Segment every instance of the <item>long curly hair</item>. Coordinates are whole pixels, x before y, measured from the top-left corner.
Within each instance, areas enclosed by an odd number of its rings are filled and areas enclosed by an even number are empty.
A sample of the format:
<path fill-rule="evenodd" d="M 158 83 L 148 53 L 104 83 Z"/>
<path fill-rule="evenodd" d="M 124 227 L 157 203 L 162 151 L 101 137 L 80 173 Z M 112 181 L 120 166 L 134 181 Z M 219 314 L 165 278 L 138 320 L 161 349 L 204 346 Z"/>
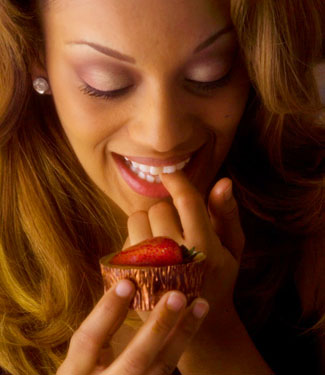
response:
<path fill-rule="evenodd" d="M 98 261 L 99 257 L 122 247 L 123 237 L 111 211 L 112 202 L 88 177 L 73 151 L 62 129 L 51 97 L 40 97 L 31 90 L 31 66 L 36 61 L 43 63 L 40 51 L 44 50 L 37 1 L 0 0 L 0 317 L 0 367 L 14 375 L 53 375 L 65 357 L 71 336 L 99 299 L 102 288 Z M 231 13 L 252 85 L 250 99 L 231 150 L 221 171 L 232 178 L 236 197 L 240 206 L 247 242 L 236 292 L 239 307 L 246 305 L 240 301 L 254 301 L 258 311 L 264 312 L 289 274 L 293 276 L 299 291 L 303 314 L 317 313 L 317 321 L 313 329 L 323 333 L 325 324 L 325 280 L 321 267 L 325 260 L 324 187 L 325 125 L 320 115 L 323 110 L 313 73 L 313 66 L 324 57 L 324 22 L 325 6 L 323 0 L 258 0 L 231 0 Z M 250 314 L 252 324 L 257 324 L 266 314 Z"/>

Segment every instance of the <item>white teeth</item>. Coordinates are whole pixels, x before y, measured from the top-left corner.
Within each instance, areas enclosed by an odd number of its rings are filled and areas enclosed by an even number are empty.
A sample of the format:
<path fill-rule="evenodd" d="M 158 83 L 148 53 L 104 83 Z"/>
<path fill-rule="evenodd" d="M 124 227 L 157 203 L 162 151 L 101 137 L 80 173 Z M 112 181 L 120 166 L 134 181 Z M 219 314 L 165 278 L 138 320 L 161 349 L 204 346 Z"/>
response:
<path fill-rule="evenodd" d="M 176 166 L 167 166 L 163 168 L 163 173 L 168 173 L 166 174 L 170 173 L 174 173 L 176 170 Z"/>
<path fill-rule="evenodd" d="M 140 164 L 136 162 L 132 161 L 131 160 L 132 165 L 137 168 L 141 167 L 140 166 Z"/>
<path fill-rule="evenodd" d="M 151 166 L 149 171 L 151 175 L 160 175 L 158 174 L 162 173 L 163 168 L 161 167 L 159 167 Z"/>
<path fill-rule="evenodd" d="M 146 180 L 151 183 L 155 182 L 155 177 L 150 175 L 151 174 L 147 174 L 146 176 Z"/>
<path fill-rule="evenodd" d="M 140 163 L 139 168 L 142 172 L 149 172 L 150 170 L 150 166 L 141 164 Z"/>
<path fill-rule="evenodd" d="M 142 172 L 140 172 L 138 173 L 138 177 L 140 177 L 140 178 L 145 180 L 146 179 L 146 175 Z"/>
<path fill-rule="evenodd" d="M 138 169 L 134 166 L 132 164 L 130 168 L 133 172 L 137 173 L 138 171 Z"/>
<path fill-rule="evenodd" d="M 152 166 L 138 163 L 131 160 L 126 157 L 123 158 L 128 162 L 129 167 L 138 177 L 151 183 L 161 183 L 159 176 L 159 174 L 164 173 L 173 173 L 177 170 L 180 170 L 184 168 L 186 164 L 190 161 L 190 157 L 183 161 L 175 165 L 165 166 L 164 167 Z"/>

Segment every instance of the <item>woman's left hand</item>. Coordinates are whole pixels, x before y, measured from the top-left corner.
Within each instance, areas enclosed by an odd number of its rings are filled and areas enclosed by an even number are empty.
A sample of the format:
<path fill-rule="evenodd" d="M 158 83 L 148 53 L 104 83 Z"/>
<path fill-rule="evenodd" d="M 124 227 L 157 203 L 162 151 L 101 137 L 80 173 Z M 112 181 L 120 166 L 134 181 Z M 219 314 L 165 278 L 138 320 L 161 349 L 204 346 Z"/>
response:
<path fill-rule="evenodd" d="M 206 320 L 205 324 L 210 335 L 215 324 L 221 321 L 233 311 L 233 292 L 238 272 L 240 259 L 244 247 L 245 239 L 240 223 L 237 204 L 232 194 L 231 180 L 224 178 L 217 182 L 210 193 L 208 207 L 206 207 L 202 196 L 189 181 L 183 172 L 179 171 L 172 174 L 165 174 L 161 175 L 162 182 L 172 197 L 173 205 L 163 200 L 155 204 L 147 211 L 139 211 L 131 215 L 128 220 L 129 237 L 127 243 L 127 247 L 149 238 L 160 236 L 167 236 L 189 248 L 195 246 L 196 250 L 206 253 L 207 257 L 207 265 L 202 293 L 202 297 L 206 298 L 210 305 L 210 312 Z"/>
<path fill-rule="evenodd" d="M 231 180 L 224 178 L 218 181 L 210 192 L 207 207 L 202 196 L 190 182 L 181 170 L 171 174 L 160 175 L 162 182 L 171 195 L 173 203 L 161 201 L 150 207 L 148 211 L 140 211 L 131 215 L 128 220 L 129 238 L 129 246 L 154 236 L 167 236 L 189 248 L 193 247 L 207 254 L 207 264 L 201 296 L 209 302 L 209 312 L 202 324 L 198 333 L 190 342 L 181 357 L 178 366 L 182 374 L 200 374 L 204 373 L 223 374 L 254 374 L 265 375 L 273 372 L 256 348 L 240 318 L 234 306 L 233 295 L 239 269 L 240 262 L 245 243 L 245 237 L 240 222 L 237 203 L 232 194 Z"/>

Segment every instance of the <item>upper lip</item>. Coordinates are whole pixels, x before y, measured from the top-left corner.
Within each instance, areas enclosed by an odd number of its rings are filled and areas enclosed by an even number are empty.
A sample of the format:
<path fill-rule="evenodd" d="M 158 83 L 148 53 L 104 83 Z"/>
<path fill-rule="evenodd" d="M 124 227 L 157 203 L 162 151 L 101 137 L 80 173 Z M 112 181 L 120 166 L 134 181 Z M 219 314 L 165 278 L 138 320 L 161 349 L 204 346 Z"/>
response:
<path fill-rule="evenodd" d="M 195 152 L 190 152 L 188 153 L 180 156 L 176 156 L 165 159 L 150 158 L 133 156 L 125 155 L 120 155 L 127 158 L 129 158 L 128 159 L 137 163 L 152 166 L 168 166 L 177 164 L 189 158 Z"/>

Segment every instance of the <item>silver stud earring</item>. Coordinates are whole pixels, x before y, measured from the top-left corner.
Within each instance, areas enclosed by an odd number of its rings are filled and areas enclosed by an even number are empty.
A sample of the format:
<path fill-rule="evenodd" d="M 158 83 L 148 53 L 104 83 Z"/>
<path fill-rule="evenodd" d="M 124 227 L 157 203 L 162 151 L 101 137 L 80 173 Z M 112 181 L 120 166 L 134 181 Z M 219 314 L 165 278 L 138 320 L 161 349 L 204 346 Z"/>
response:
<path fill-rule="evenodd" d="M 49 89 L 49 85 L 46 79 L 42 77 L 37 77 L 33 82 L 33 86 L 36 92 L 37 92 L 42 95 L 48 91 Z"/>

